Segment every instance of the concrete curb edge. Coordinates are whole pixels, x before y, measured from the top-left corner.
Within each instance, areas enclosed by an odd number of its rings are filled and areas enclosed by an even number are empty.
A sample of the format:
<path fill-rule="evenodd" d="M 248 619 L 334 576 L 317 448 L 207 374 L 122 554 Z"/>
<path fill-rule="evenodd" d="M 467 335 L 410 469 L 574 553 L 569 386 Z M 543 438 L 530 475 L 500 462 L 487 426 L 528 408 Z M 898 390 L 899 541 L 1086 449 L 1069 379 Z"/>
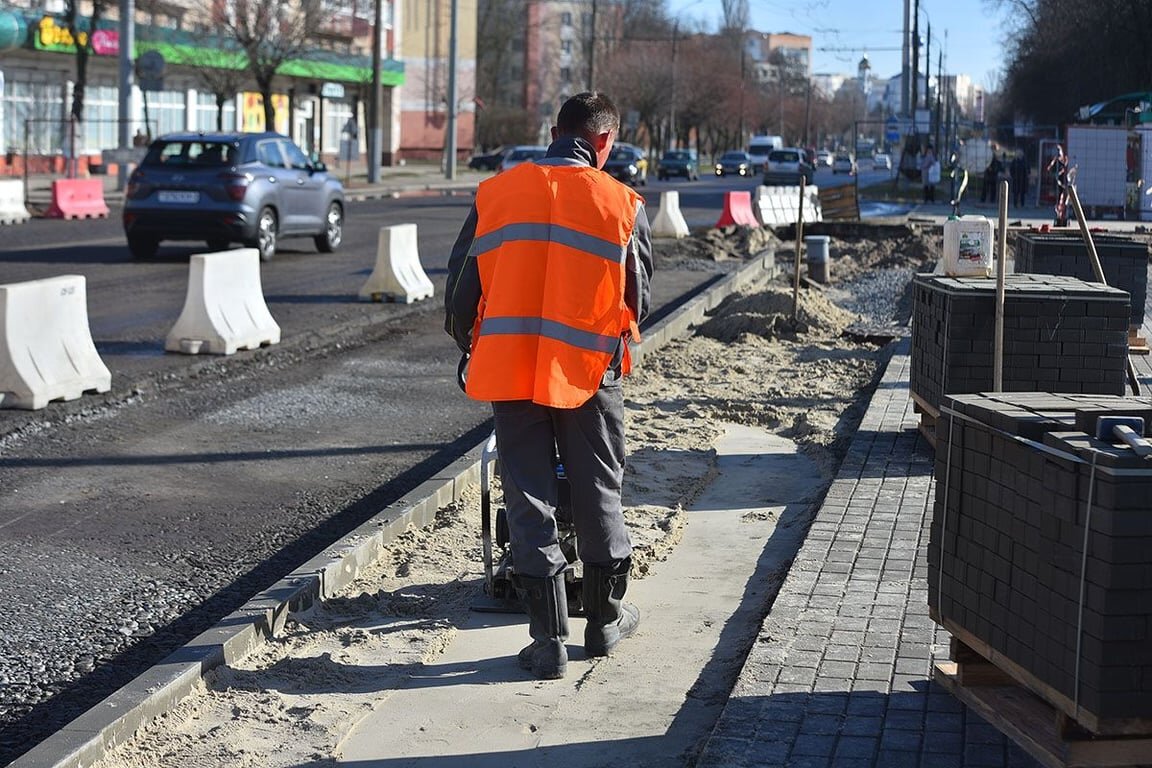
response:
<path fill-rule="evenodd" d="M 105 757 L 108 752 L 131 739 L 145 725 L 173 709 L 199 686 L 205 674 L 221 665 L 239 660 L 281 630 L 290 614 L 338 593 L 377 558 L 382 548 L 411 526 L 421 527 L 431 523 L 440 508 L 460 498 L 465 488 L 480 482 L 480 452 L 487 437 L 479 445 L 267 589 L 252 598 L 241 607 L 112 694 L 11 763 L 9 768 L 87 768 Z M 773 252 L 763 252 L 723 278 L 644 333 L 644 343 L 631 345 L 634 362 L 683 334 L 732 292 L 768 279 L 778 273 Z"/>

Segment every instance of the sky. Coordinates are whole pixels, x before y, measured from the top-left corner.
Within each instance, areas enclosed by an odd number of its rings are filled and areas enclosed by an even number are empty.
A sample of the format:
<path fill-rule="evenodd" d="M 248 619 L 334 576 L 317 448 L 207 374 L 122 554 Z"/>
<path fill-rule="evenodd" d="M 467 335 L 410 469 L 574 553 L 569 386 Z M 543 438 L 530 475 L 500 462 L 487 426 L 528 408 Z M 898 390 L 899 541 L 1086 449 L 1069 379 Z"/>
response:
<path fill-rule="evenodd" d="M 751 28 L 762 32 L 807 34 L 813 38 L 813 73 L 854 74 L 861 56 L 867 53 L 874 76 L 885 78 L 900 74 L 904 0 L 748 0 Z M 968 74 L 976 84 L 988 87 L 996 83 L 1003 63 L 1003 40 L 1009 28 L 1007 13 L 1002 6 L 986 0 L 920 0 L 920 36 L 927 38 L 927 22 L 931 24 L 931 71 L 936 72 L 941 42 L 944 46 L 944 70 L 946 74 Z M 683 24 L 693 21 L 704 22 L 709 30 L 716 30 L 722 17 L 721 0 L 668 0 L 668 11 Z"/>

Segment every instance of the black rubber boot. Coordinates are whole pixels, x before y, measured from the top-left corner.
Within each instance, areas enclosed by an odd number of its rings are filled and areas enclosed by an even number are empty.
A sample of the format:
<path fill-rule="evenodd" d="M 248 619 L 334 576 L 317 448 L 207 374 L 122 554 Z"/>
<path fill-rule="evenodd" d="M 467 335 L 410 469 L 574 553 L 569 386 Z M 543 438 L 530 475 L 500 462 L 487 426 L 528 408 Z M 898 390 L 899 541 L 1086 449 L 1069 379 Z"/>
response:
<path fill-rule="evenodd" d="M 588 656 L 608 656 L 620 641 L 633 633 L 638 626 L 640 618 L 638 607 L 622 601 L 628 587 L 630 563 L 630 558 L 623 561 L 615 568 L 606 568 L 585 564 L 582 597 L 587 620 L 585 631 L 585 651 Z"/>
<path fill-rule="evenodd" d="M 530 577 L 518 575 L 516 581 L 519 593 L 528 610 L 530 635 L 534 641 L 519 652 L 518 660 L 521 667 L 532 672 L 537 679 L 559 679 L 565 676 L 567 663 L 567 652 L 565 642 L 569 636 L 568 609 L 564 577 L 562 573 L 549 578 Z"/>

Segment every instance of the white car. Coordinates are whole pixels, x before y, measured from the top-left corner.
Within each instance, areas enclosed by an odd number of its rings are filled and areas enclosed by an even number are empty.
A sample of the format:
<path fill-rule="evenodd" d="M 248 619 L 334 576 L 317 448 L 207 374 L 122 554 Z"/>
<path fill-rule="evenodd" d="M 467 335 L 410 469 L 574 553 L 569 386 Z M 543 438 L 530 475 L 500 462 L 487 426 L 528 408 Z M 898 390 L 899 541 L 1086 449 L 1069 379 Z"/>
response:
<path fill-rule="evenodd" d="M 872 165 L 873 170 L 892 170 L 892 160 L 890 155 L 882 153 L 874 155 Z"/>
<path fill-rule="evenodd" d="M 837 153 L 834 158 L 832 168 L 834 174 L 845 173 L 852 175 L 856 173 L 857 168 L 855 159 L 850 153 Z"/>
<path fill-rule="evenodd" d="M 816 155 L 816 166 L 831 167 L 833 163 L 833 154 L 827 150 L 819 150 Z"/>
<path fill-rule="evenodd" d="M 519 145 L 511 148 L 505 154 L 497 169 L 497 173 L 503 172 L 520 164 L 526 162 L 531 162 L 543 158 L 546 154 L 548 147 L 541 145 Z"/>

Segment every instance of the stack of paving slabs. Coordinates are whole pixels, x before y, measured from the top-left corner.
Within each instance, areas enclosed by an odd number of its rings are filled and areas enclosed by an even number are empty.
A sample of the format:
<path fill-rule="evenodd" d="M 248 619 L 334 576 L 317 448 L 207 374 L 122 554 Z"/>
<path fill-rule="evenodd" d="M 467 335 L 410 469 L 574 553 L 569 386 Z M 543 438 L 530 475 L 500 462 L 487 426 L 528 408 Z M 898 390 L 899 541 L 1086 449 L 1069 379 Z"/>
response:
<path fill-rule="evenodd" d="M 1130 296 L 1122 290 L 1066 276 L 1015 274 L 1005 276 L 1003 391 L 1084 393 L 1122 395 L 1125 391 Z M 946 277 L 920 273 L 913 280 L 913 316 L 910 390 L 915 400 L 935 412 L 946 395 L 993 391 L 993 367 L 996 279 L 981 277 Z"/>
<path fill-rule="evenodd" d="M 1100 416 L 1138 416 L 1152 426 L 1152 398 L 1030 393 L 968 394 L 947 399 L 937 423 L 936 496 L 928 552 L 929 606 L 936 621 L 1095 734 L 1129 733 L 1152 724 L 1152 461 L 1139 457 L 1129 446 L 1094 439 Z"/>
<path fill-rule="evenodd" d="M 1014 272 L 1070 276 L 1089 282 L 1097 281 L 1088 248 L 1081 237 L 1059 234 L 1023 232 L 1017 235 Z M 1094 236 L 1093 240 L 1107 284 L 1130 293 L 1130 326 L 1138 330 L 1144 322 L 1147 295 L 1148 249 L 1146 244 L 1118 236 Z"/>

